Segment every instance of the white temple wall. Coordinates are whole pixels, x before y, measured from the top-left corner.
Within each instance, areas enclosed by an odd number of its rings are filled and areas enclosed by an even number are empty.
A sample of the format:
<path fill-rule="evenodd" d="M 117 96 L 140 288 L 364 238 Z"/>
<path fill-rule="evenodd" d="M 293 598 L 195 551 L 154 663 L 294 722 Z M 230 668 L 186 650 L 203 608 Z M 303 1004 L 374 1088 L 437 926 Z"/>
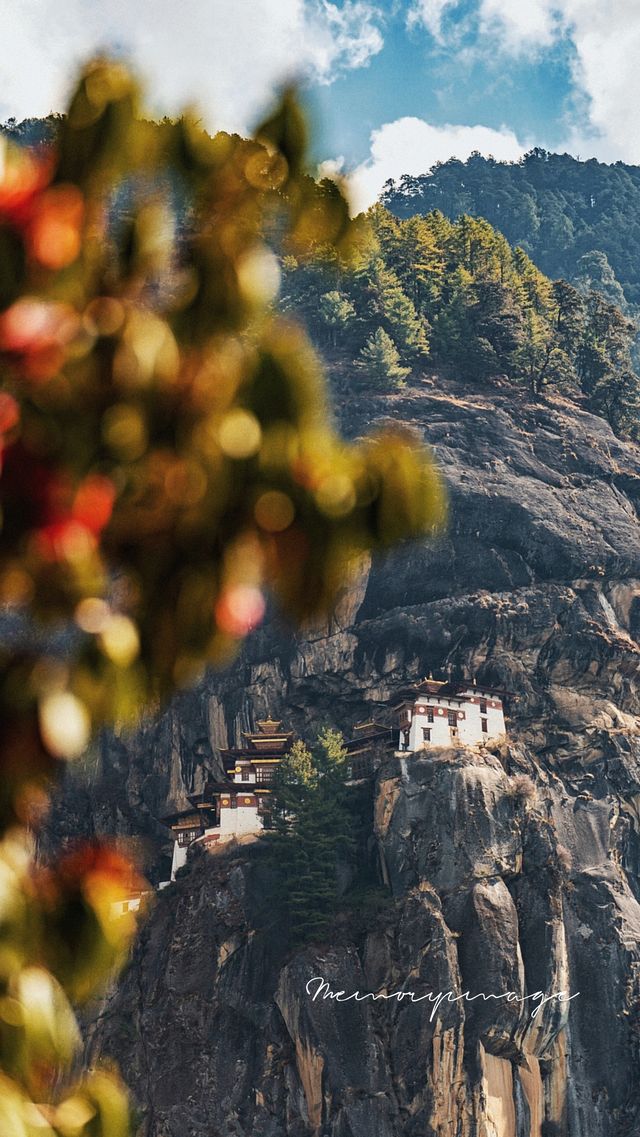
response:
<path fill-rule="evenodd" d="M 236 827 L 236 832 L 238 835 L 250 833 L 255 833 L 261 831 L 263 827 L 262 819 L 258 816 L 257 805 L 251 806 L 239 806 L 235 811 L 237 816 Z"/>
<path fill-rule="evenodd" d="M 434 713 L 434 723 L 429 722 L 427 714 L 414 713 L 411 725 L 409 746 L 410 750 L 419 750 L 425 745 L 424 730 L 430 731 L 430 736 L 426 744 L 432 744 L 446 746 L 450 744 L 451 738 L 446 709 L 442 707 L 443 714 Z"/>
<path fill-rule="evenodd" d="M 171 881 L 175 880 L 175 877 L 178 870 L 186 864 L 188 847 L 179 844 L 175 839 L 174 844 L 171 872 Z"/>
<path fill-rule="evenodd" d="M 485 696 L 475 691 L 468 692 L 468 701 L 463 702 L 444 698 L 439 700 L 433 697 L 423 703 L 418 701 L 413 710 L 410 724 L 399 731 L 398 750 L 404 750 L 405 730 L 409 730 L 408 752 L 415 752 L 431 745 L 446 747 L 455 744 L 456 740 L 468 744 L 475 744 L 502 736 L 506 733 L 504 714 L 501 702 L 497 697 Z M 449 711 L 457 713 L 455 727 L 449 721 Z M 482 719 L 486 719 L 486 732 L 482 728 Z M 433 721 L 430 721 L 429 708 L 433 711 Z M 481 710 L 481 701 L 487 706 Z"/>
<path fill-rule="evenodd" d="M 496 709 L 489 707 L 487 712 L 488 726 L 488 733 L 489 737 L 497 737 L 506 734 L 506 727 L 502 708 Z"/>
<path fill-rule="evenodd" d="M 220 811 L 220 832 L 221 838 L 233 835 L 240 835 L 259 832 L 263 829 L 262 819 L 258 816 L 257 805 L 251 806 L 239 806 L 235 808 L 223 807 Z"/>

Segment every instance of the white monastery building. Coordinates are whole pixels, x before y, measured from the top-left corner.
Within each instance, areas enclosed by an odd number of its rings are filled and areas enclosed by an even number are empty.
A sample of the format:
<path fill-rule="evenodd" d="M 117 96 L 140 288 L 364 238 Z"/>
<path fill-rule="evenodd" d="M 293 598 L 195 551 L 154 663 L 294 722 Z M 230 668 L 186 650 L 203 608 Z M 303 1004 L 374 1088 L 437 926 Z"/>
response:
<path fill-rule="evenodd" d="M 218 781 L 209 780 L 201 794 L 189 796 L 190 807 L 164 817 L 163 822 L 172 832 L 175 840 L 172 863 L 171 880 L 175 879 L 176 872 L 186 863 L 189 846 L 197 843 L 211 849 L 234 839 L 258 834 L 269 824 L 271 787 L 275 770 L 292 746 L 293 732 L 282 730 L 280 721 L 269 718 L 257 723 L 257 731 L 243 734 L 243 743 L 240 747 L 221 750 L 221 756 L 225 769 L 226 779 Z"/>
<path fill-rule="evenodd" d="M 417 752 L 432 745 L 445 747 L 457 744 L 475 745 L 506 735 L 506 730 L 503 705 L 503 693 L 475 683 L 460 683 L 427 679 L 415 686 L 398 693 L 391 704 L 396 723 L 398 745 L 397 752 Z"/>

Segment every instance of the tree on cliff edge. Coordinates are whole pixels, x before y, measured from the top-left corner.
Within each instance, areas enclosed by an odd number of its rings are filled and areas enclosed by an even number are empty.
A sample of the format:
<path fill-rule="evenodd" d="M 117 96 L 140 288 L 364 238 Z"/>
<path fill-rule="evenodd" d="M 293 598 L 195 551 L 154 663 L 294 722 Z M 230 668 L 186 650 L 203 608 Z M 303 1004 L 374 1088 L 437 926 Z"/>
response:
<path fill-rule="evenodd" d="M 278 878 L 278 898 L 287 922 L 291 943 L 323 938 L 335 914 L 339 898 L 339 867 L 353 851 L 353 818 L 348 806 L 346 750 L 340 732 L 326 728 L 319 735 L 317 744 L 311 750 L 298 740 L 294 745 L 291 753 L 278 769 L 274 789 L 274 830 L 268 833 L 270 844 L 270 859 Z"/>

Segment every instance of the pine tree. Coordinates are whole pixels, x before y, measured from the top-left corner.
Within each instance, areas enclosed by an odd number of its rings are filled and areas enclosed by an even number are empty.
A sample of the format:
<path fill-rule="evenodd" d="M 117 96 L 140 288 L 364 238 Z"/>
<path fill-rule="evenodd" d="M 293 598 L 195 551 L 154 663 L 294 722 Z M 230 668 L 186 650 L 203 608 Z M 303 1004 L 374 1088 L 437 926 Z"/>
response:
<path fill-rule="evenodd" d="M 367 211 L 368 233 L 352 271 L 343 271 L 339 278 L 321 250 L 296 268 L 295 305 L 303 312 L 320 344 L 342 345 L 356 357 L 356 366 L 374 388 L 402 387 L 406 376 L 429 352 L 438 365 L 466 376 L 471 383 L 505 375 L 540 397 L 550 388 L 572 395 L 581 390 L 591 409 L 606 416 L 617 432 L 633 436 L 638 429 L 634 373 L 638 373 L 640 353 L 628 312 L 610 301 L 622 296 L 605 254 L 591 252 L 582 257 L 579 289 L 565 280 L 550 281 L 538 268 L 524 247 L 511 247 L 505 237 L 484 218 L 466 213 L 453 222 L 436 208 L 425 216 L 394 217 L 379 204 Z M 453 194 L 464 194 L 461 175 L 469 171 L 482 181 L 489 167 L 478 155 L 466 165 L 449 162 L 443 175 Z M 513 202 L 504 186 L 498 204 L 516 217 L 519 195 Z M 541 152 L 531 158 L 536 169 L 549 158 Z M 542 211 L 540 225 L 554 210 L 549 202 Z M 410 192 L 414 179 L 402 179 L 403 191 Z M 291 275 L 287 259 L 285 276 L 288 285 Z"/>
<path fill-rule="evenodd" d="M 640 377 L 629 367 L 605 373 L 596 383 L 589 401 L 589 407 L 596 413 L 606 417 L 616 434 L 638 440 L 640 432 Z"/>
<path fill-rule="evenodd" d="M 585 301 L 583 296 L 572 286 L 563 280 L 553 281 L 553 299 L 555 307 L 555 325 L 560 347 L 571 355 L 576 355 L 583 332 L 585 316 Z"/>
<path fill-rule="evenodd" d="M 640 420 L 640 377 L 633 371 L 631 349 L 637 329 L 615 306 L 607 302 L 599 292 L 593 292 L 587 297 L 583 333 L 577 356 L 578 371 L 582 389 L 586 396 L 589 408 L 597 414 L 604 415 L 618 434 L 637 437 Z"/>
<path fill-rule="evenodd" d="M 270 858 L 280 882 L 275 891 L 279 909 L 284 913 L 290 940 L 294 943 L 324 937 L 335 913 L 339 897 L 338 864 L 352 853 L 354 845 L 352 834 L 353 820 L 348 805 L 346 753 L 340 733 L 327 729 L 320 733 L 317 746 L 311 750 L 298 741 L 277 772 L 274 787 L 274 830 L 267 835 L 270 841 Z"/>
<path fill-rule="evenodd" d="M 410 368 L 401 365 L 399 353 L 393 340 L 382 327 L 378 327 L 376 331 L 368 339 L 358 358 L 358 364 L 361 369 L 366 372 L 371 384 L 377 387 L 383 387 L 391 385 L 398 387 L 402 386 L 406 377 L 410 372 Z"/>
<path fill-rule="evenodd" d="M 328 340 L 334 348 L 338 345 L 338 338 L 346 333 L 356 314 L 354 306 L 346 295 L 336 290 L 332 290 L 323 294 L 320 299 L 319 310 L 320 317 L 328 332 Z"/>
<path fill-rule="evenodd" d="M 628 307 L 623 290 L 615 275 L 611 265 L 605 253 L 600 250 L 592 250 L 579 257 L 574 282 L 577 288 L 585 294 L 589 292 L 598 292 L 605 300 L 614 305 L 626 314 Z"/>
<path fill-rule="evenodd" d="M 429 354 L 429 348 L 427 333 L 427 326 L 423 317 L 418 314 L 412 300 L 406 295 L 396 274 L 379 262 L 376 267 L 374 282 L 378 314 L 392 331 L 394 339 L 404 358 L 417 361 Z"/>
<path fill-rule="evenodd" d="M 591 292 L 587 298 L 585 319 L 582 338 L 578 351 L 577 365 L 584 394 L 591 395 L 597 385 L 606 374 L 630 368 L 630 352 L 636 329 L 615 306 L 609 303 L 597 292 Z"/>

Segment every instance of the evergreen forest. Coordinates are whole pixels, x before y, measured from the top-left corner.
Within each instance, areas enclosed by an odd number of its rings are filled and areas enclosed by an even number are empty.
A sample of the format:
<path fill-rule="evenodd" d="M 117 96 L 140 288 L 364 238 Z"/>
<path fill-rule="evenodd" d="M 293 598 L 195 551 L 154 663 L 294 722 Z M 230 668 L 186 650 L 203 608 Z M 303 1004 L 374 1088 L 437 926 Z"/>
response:
<path fill-rule="evenodd" d="M 283 257 L 282 305 L 303 318 L 313 338 L 343 384 L 386 390 L 398 389 L 428 370 L 456 373 L 475 385 L 505 380 L 540 398 L 549 389 L 580 399 L 589 410 L 607 417 L 616 433 L 636 438 L 640 430 L 640 380 L 633 363 L 636 323 L 600 289 L 548 278 L 521 247 L 514 247 L 485 219 L 464 214 L 452 221 L 441 210 L 399 219 L 379 203 L 366 213 L 366 235 L 348 269 L 328 247 L 316 246 L 312 258 Z"/>
<path fill-rule="evenodd" d="M 363 216 L 362 238 L 347 261 L 330 243 L 310 242 L 303 256 L 282 246 L 280 308 L 303 320 L 315 344 L 327 361 L 334 384 L 343 389 L 395 390 L 426 373 L 448 372 L 475 384 L 512 383 L 539 398 L 549 389 L 580 400 L 588 409 L 607 418 L 618 435 L 640 438 L 640 167 L 587 161 L 535 149 L 513 164 L 473 154 L 465 163 L 453 158 L 419 177 L 407 175 L 386 185 L 379 202 Z M 0 131 L 13 140 L 36 150 L 53 142 L 60 127 L 61 115 L 9 122 Z M 116 225 L 126 220 L 128 198 L 123 193 L 113 206 Z M 248 150 L 256 144 L 233 138 L 234 143 Z M 150 132 L 169 126 L 145 123 Z M 329 198 L 332 182 L 321 184 Z"/>
<path fill-rule="evenodd" d="M 422 176 L 406 176 L 385 185 L 381 200 L 390 211 L 403 219 L 437 209 L 453 220 L 462 214 L 483 217 L 500 230 L 512 245 L 522 247 L 550 278 L 562 277 L 579 286 L 594 287 L 617 305 L 635 310 L 640 304 L 640 168 L 618 162 L 610 166 L 593 159 L 584 162 L 567 154 L 555 154 L 536 147 L 517 162 L 500 162 L 475 152 L 466 162 L 454 159 L 439 163 Z"/>

